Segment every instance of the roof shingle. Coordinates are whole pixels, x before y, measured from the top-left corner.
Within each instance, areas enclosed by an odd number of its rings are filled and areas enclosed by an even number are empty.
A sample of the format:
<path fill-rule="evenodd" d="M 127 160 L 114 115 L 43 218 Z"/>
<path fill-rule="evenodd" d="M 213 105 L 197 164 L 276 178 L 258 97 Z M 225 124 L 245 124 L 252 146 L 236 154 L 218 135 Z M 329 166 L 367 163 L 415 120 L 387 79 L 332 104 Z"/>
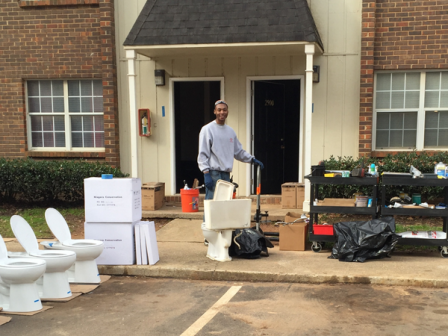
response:
<path fill-rule="evenodd" d="M 260 42 L 289 42 L 296 41 L 315 42 L 323 49 L 323 45 L 306 0 L 167 0 L 147 0 L 139 16 L 124 42 L 125 46 L 223 43 Z"/>

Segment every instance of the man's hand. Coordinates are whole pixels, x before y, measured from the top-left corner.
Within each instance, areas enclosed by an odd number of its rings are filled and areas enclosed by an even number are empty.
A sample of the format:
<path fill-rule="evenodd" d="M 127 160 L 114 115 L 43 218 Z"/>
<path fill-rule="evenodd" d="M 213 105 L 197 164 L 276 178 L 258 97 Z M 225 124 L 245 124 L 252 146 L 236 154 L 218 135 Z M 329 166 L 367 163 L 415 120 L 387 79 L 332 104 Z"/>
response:
<path fill-rule="evenodd" d="M 254 156 L 252 160 L 252 161 L 255 165 L 259 165 L 262 170 L 264 167 L 263 163 L 255 158 Z"/>
<path fill-rule="evenodd" d="M 207 189 L 212 190 L 214 185 L 213 180 L 209 172 L 205 173 L 204 174 L 204 179 L 205 185 Z"/>

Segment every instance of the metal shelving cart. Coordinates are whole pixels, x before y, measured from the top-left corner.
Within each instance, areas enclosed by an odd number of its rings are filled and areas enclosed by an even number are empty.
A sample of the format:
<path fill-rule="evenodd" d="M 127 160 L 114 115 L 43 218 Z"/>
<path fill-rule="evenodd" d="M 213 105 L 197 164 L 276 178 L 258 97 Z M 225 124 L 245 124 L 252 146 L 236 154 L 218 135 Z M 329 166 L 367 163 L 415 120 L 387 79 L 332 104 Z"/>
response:
<path fill-rule="evenodd" d="M 444 187 L 444 203 L 448 205 L 448 179 L 436 179 L 420 178 L 389 176 L 385 174 L 382 177 L 382 192 L 381 215 L 415 216 L 443 217 L 443 231 L 447 233 L 447 225 L 448 209 L 435 209 L 399 208 L 389 208 L 385 207 L 386 193 L 386 186 L 406 186 L 429 187 Z M 447 258 L 448 256 L 448 235 L 446 239 L 435 239 L 413 238 L 400 238 L 398 242 L 400 244 L 408 245 L 431 246 L 438 246 L 442 257 Z"/>
<path fill-rule="evenodd" d="M 373 219 L 377 217 L 377 201 L 378 183 L 379 179 L 376 177 L 332 177 L 332 178 L 320 176 L 305 176 L 305 178 L 309 179 L 311 184 L 310 207 L 309 239 L 312 243 L 312 250 L 317 253 L 320 252 L 325 242 L 335 242 L 335 235 L 318 235 L 314 233 L 313 223 L 318 223 L 318 214 L 325 213 L 353 214 L 362 215 L 371 215 Z M 318 206 L 314 205 L 314 200 L 319 197 L 319 185 L 347 185 L 370 186 L 372 187 L 372 203 L 371 207 L 358 207 L 336 206 Z"/>

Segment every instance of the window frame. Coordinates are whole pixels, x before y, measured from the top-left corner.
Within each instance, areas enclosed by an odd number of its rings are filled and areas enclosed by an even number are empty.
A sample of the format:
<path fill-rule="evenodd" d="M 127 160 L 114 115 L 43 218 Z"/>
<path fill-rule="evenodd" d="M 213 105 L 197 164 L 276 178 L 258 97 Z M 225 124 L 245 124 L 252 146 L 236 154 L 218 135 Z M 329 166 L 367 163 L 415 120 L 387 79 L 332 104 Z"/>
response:
<path fill-rule="evenodd" d="M 95 78 L 79 78 L 67 79 L 51 78 L 49 79 L 28 79 L 24 81 L 25 91 L 26 122 L 27 134 L 28 151 L 43 152 L 105 152 L 105 147 L 72 147 L 72 133 L 71 116 L 103 116 L 103 123 L 104 121 L 104 103 L 102 112 L 69 112 L 69 105 L 68 82 L 71 81 L 81 81 L 90 80 L 88 81 L 102 80 Z M 29 107 L 28 82 L 32 81 L 63 81 L 64 109 L 65 112 L 43 112 L 30 114 Z M 32 147 L 32 137 L 31 116 L 35 115 L 46 116 L 64 116 L 65 132 L 65 147 Z M 103 132 L 105 138 L 106 132 L 104 128 Z M 104 146 L 106 140 L 104 138 Z M 104 94 L 102 96 L 104 100 Z"/>
<path fill-rule="evenodd" d="M 448 108 L 425 108 L 426 74 L 432 72 L 440 73 L 443 72 L 448 72 L 443 69 L 429 69 L 427 70 L 383 70 L 375 71 L 374 75 L 373 92 L 373 98 L 372 135 L 372 150 L 375 151 L 394 152 L 399 151 L 413 151 L 415 150 L 422 151 L 426 150 L 431 151 L 444 151 L 448 150 L 448 146 L 444 147 L 424 147 L 425 129 L 425 116 L 427 111 L 448 111 Z M 384 73 L 420 73 L 420 85 L 419 104 L 418 108 L 385 109 L 376 109 L 377 91 L 376 87 L 377 83 L 377 75 Z M 401 147 L 385 148 L 376 146 L 377 130 L 377 112 L 392 112 L 390 113 L 399 112 L 403 113 L 410 112 L 417 112 L 417 122 L 416 147 Z"/>

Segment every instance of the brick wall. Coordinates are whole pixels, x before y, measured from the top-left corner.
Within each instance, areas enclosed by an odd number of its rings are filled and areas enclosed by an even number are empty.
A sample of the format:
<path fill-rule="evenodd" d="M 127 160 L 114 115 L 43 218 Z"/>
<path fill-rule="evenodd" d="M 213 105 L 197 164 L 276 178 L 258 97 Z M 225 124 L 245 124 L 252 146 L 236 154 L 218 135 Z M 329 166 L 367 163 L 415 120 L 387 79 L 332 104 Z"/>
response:
<path fill-rule="evenodd" d="M 374 70 L 381 70 L 442 69 L 448 69 L 448 0 L 424 0 L 420 1 L 404 0 L 363 0 L 363 19 L 361 69 L 360 133 L 359 146 L 359 155 L 371 155 L 372 118 L 373 110 L 373 86 Z M 378 156 L 382 153 L 373 153 Z"/>
<path fill-rule="evenodd" d="M 104 159 L 114 165 L 119 165 L 117 93 L 117 86 L 114 38 L 114 9 L 113 0 L 60 0 L 30 1 L 4 0 L 0 3 L 0 46 L 0 70 L 2 75 L 0 81 L 0 117 L 0 157 L 44 157 L 65 158 L 82 157 Z M 24 85 L 26 79 L 84 79 L 102 79 L 103 85 L 105 133 L 105 153 L 28 152 Z"/>

